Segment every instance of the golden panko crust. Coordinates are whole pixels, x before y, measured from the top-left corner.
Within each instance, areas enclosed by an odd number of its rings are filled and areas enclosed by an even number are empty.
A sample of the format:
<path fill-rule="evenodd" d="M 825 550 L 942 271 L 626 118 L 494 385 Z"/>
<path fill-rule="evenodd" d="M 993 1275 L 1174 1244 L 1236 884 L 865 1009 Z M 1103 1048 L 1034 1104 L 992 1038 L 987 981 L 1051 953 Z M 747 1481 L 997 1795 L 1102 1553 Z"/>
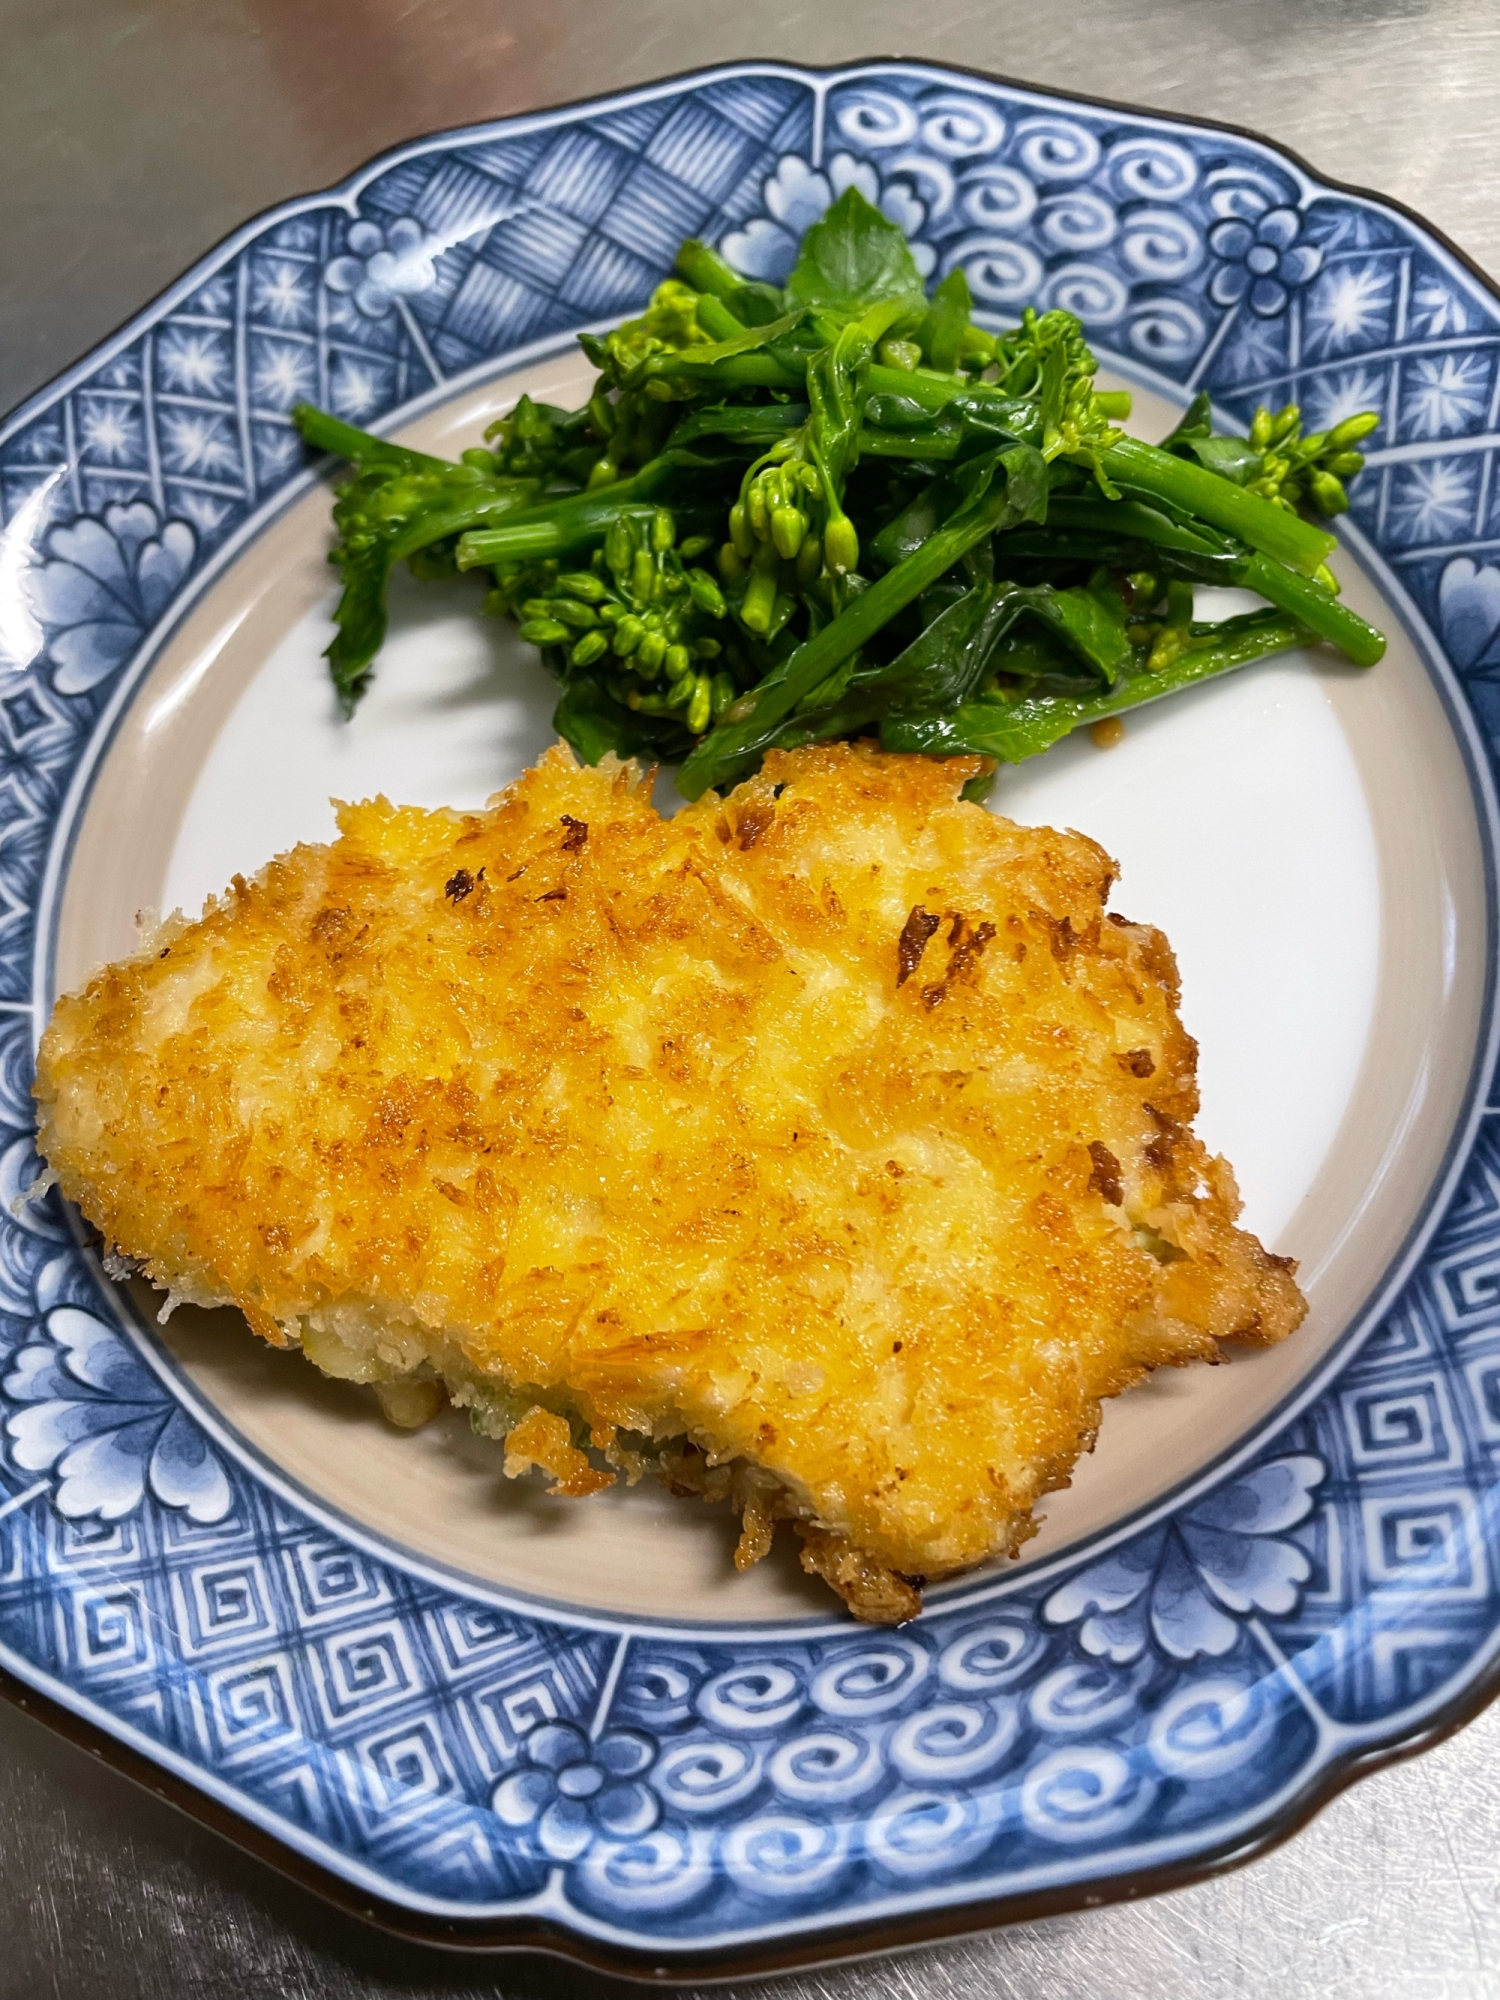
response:
<path fill-rule="evenodd" d="M 41 1148 L 64 1189 L 115 1248 L 181 1297 L 240 1306 L 254 1330 L 344 1376 L 386 1382 L 441 1377 L 482 1427 L 508 1437 L 507 1471 L 543 1467 L 576 1496 L 649 1466 L 677 1490 L 728 1499 L 743 1512 L 742 1562 L 763 1554 L 779 1517 L 797 1520 L 805 1561 L 866 1617 L 895 1622 L 919 1609 L 921 1583 L 1015 1550 L 1033 1532 L 1032 1509 L 1094 1441 L 1101 1403 L 1161 1364 L 1218 1359 L 1220 1340 L 1279 1341 L 1305 1311 L 1290 1265 L 1237 1228 L 1233 1177 L 1193 1136 L 1195 1047 L 1178 1022 L 1176 965 L 1160 933 L 1104 913 L 1113 864 L 1082 835 L 1016 826 L 957 796 L 980 766 L 831 745 L 771 755 L 755 780 L 663 820 L 634 766 L 579 768 L 560 746 L 480 813 L 345 806 L 334 845 L 299 847 L 59 1004 L 39 1052 Z"/>

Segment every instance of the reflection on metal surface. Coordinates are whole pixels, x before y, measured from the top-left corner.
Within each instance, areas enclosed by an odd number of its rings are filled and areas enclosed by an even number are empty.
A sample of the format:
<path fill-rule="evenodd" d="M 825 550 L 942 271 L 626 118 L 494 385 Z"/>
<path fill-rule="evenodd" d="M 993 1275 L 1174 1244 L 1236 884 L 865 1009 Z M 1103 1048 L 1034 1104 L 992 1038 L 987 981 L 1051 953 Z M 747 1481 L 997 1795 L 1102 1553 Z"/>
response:
<path fill-rule="evenodd" d="M 23 671 L 39 656 L 46 639 L 32 602 L 31 578 L 40 565 L 41 542 L 52 510 L 54 495 L 66 472 L 60 466 L 49 473 L 21 502 L 0 531 L 0 666 Z"/>
<path fill-rule="evenodd" d="M 12 1350 L 7 1422 L 19 1474 L 29 1457 L 61 1478 L 52 1505 L 16 1509 L 3 1602 L 6 1653 L 161 1760 L 241 1802 L 289 1844 L 410 1908 L 497 1913 L 546 1896 L 582 1931 L 669 1946 L 762 1936 L 855 1912 L 895 1921 L 914 1893 L 934 1906 L 1023 1884 L 1084 1886 L 1248 1839 L 1329 1774 L 1328 1746 L 1377 1745 L 1420 1726 L 1483 1671 L 1495 1620 L 1491 1520 L 1499 1320 L 1492 1281 L 1500 1168 L 1483 1140 L 1424 1269 L 1318 1405 L 1216 1495 L 1233 1517 L 1211 1520 L 1197 1503 L 1134 1567 L 1142 1588 L 1093 1563 L 1075 1619 L 1054 1578 L 1001 1604 L 937 1614 L 910 1633 L 793 1635 L 737 1641 L 727 1668 L 699 1632 L 638 1634 L 616 1644 L 586 1619 L 540 1617 L 427 1572 L 358 1533 L 328 1533 L 295 1496 L 205 1441 L 208 1421 L 138 1393 L 146 1348 L 106 1329 L 69 1341 L 100 1296 L 88 1266 L 66 1245 L 56 1213 L 30 1211 L 5 1232 L 0 1267 Z M 1409 431 L 1359 521 L 1442 630 L 1481 724 L 1491 729 L 1489 640 L 1476 655 L 1461 640 L 1472 623 L 1448 611 L 1490 541 L 1471 381 L 1419 369 L 1459 333 L 1488 355 L 1494 303 L 1411 224 L 1308 184 L 1290 167 L 1261 170 L 1276 184 L 1256 219 L 1287 237 L 1273 292 L 1209 286 L 1241 241 L 1216 228 L 1236 140 L 1123 132 L 1124 114 L 1039 108 L 960 77 L 799 85 L 837 120 L 844 145 L 924 138 L 923 170 L 900 159 L 927 212 L 930 248 L 970 263 L 999 306 L 1019 271 L 1174 383 L 1208 380 L 1230 405 L 1303 378 L 1324 414 L 1380 369 L 1393 431 Z M 537 302 L 581 312 L 622 302 L 660 266 L 648 234 L 607 252 L 628 160 L 600 211 L 531 249 L 546 266 L 528 273 L 454 247 L 453 291 L 439 302 L 424 287 L 382 301 L 372 247 L 335 338 L 298 327 L 320 276 L 361 254 L 346 216 L 272 218 L 58 392 L 78 416 L 88 395 L 130 414 L 153 446 L 137 465 L 123 415 L 82 463 L 66 430 L 48 430 L 54 404 L 28 412 L 7 470 L 17 505 L 58 460 L 80 469 L 76 516 L 47 530 L 46 646 L 12 720 L 20 836 L 0 853 L 13 922 L 0 952 L 0 979 L 18 1011 L 32 973 L 29 926 L 52 804 L 126 667 L 206 554 L 285 481 L 284 401 L 302 366 L 321 371 L 351 414 L 385 409 L 532 332 Z M 697 108 L 740 134 L 738 208 L 694 183 L 706 156 L 687 146 L 676 158 L 720 226 L 775 221 L 780 161 L 820 170 L 824 131 L 783 73 Z M 948 225 L 947 158 L 970 106 L 989 110 L 1036 198 L 1024 239 Z M 551 1846 L 493 1804 L 511 1776 L 550 1773 L 538 1828 L 561 1798 L 623 1792 L 618 1824 L 589 1812 L 549 1820 Z M 29 1169 L 26 1015 L 4 1037 L 5 1192 Z M 961 227 L 1025 189 L 976 175 L 953 179 L 968 205 Z M 1311 1513 L 1272 1490 L 1291 1462 L 1317 1462 Z M 381 187 L 392 224 L 453 187 Z M 1194 199 L 1177 226 L 1132 229 L 1136 203 Z M 803 1808 L 820 1775 L 860 1793 L 814 1817 Z M 596 1755 L 542 1732 L 560 1721 L 597 1731 Z M 1099 1651 L 1070 1652 L 1072 1626 L 1102 1619 Z M 535 159 L 489 177 L 529 187 Z M 576 208 L 588 175 L 557 170 Z"/>

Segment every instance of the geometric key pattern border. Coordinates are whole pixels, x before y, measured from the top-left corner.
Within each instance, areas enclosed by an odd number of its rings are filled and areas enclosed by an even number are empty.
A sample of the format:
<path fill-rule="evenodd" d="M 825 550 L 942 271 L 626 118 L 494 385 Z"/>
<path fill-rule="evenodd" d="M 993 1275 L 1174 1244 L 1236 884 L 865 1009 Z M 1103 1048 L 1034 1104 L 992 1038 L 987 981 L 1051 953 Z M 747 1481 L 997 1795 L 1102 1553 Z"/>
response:
<path fill-rule="evenodd" d="M 12 1206 L 37 1173 L 30 1099 L 43 897 L 73 780 L 164 630 L 308 471 L 288 411 L 306 395 L 363 424 L 393 422 L 417 399 L 643 304 L 687 232 L 713 239 L 747 276 L 784 277 L 802 229 L 850 184 L 905 226 L 928 277 L 963 267 L 981 315 L 1003 324 L 1031 301 L 1077 311 L 1101 355 L 1178 398 L 1204 387 L 1227 415 L 1295 399 L 1320 428 L 1361 407 L 1381 412 L 1349 518 L 1363 559 L 1410 614 L 1493 779 L 1500 732 L 1500 300 L 1422 224 L 1379 201 L 1330 186 L 1252 138 L 898 62 L 825 73 L 749 64 L 417 143 L 249 225 L 0 428 L 0 563 L 21 585 L 0 606 L 0 1561 L 0 1661 L 396 1908 L 468 1922 L 497 1938 L 524 1917 L 630 1952 L 696 1954 L 899 1915 L 1073 1891 L 1080 1897 L 1255 1840 L 1341 1765 L 1428 1728 L 1490 1677 L 1500 1615 L 1500 1105 L 1488 1106 L 1416 1268 L 1317 1395 L 1175 1504 L 1036 1573 L 951 1597 L 902 1630 L 637 1626 L 514 1600 L 337 1533 L 186 1410 L 55 1203 Z"/>

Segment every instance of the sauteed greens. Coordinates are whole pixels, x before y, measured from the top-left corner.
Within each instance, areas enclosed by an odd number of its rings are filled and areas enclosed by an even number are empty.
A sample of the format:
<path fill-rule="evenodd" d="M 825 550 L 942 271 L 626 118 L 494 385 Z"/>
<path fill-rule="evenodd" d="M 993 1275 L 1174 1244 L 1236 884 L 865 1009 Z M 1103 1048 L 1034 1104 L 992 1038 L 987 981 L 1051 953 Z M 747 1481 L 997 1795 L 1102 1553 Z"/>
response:
<path fill-rule="evenodd" d="M 400 560 L 425 579 L 479 573 L 485 612 L 514 618 L 562 684 L 555 725 L 588 763 L 610 750 L 675 764 L 686 797 L 738 782 L 770 748 L 857 733 L 895 750 L 1022 760 L 1074 730 L 1284 649 L 1323 639 L 1363 666 L 1382 657 L 1384 637 L 1344 605 L 1325 563 L 1335 539 L 1307 516 L 1340 513 L 1375 412 L 1304 437 L 1297 408 L 1257 411 L 1248 438 L 1214 433 L 1203 394 L 1159 445 L 1126 435 L 1130 396 L 1095 388 L 1096 362 L 1072 314 L 1027 310 L 1016 328 L 996 334 L 975 325 L 965 276 L 956 268 L 927 297 L 903 232 L 850 188 L 806 234 L 785 289 L 745 281 L 709 246 L 689 240 L 644 314 L 603 336 L 580 336 L 599 378 L 577 411 L 522 400 L 455 464 L 389 443 L 304 403 L 294 414 L 308 444 L 353 462 L 333 508 L 343 589 L 329 663 L 347 713 L 359 702 L 385 634 L 387 578 Z M 1241 586 L 1265 607 L 1213 622 L 1195 616 L 1194 585 Z"/>

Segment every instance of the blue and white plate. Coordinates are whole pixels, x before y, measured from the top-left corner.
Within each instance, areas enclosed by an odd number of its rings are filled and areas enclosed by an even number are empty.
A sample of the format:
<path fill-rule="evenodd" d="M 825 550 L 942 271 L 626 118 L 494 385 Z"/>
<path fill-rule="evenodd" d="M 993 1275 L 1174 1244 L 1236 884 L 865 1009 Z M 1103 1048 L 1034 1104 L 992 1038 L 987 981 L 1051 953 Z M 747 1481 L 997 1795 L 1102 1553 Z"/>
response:
<path fill-rule="evenodd" d="M 1452 248 L 1392 204 L 1335 186 L 1253 137 L 894 62 L 823 73 L 749 63 L 413 144 L 242 229 L 0 430 L 0 1658 L 10 1685 L 284 1867 L 407 1934 L 479 1945 L 535 1944 L 661 1978 L 795 1963 L 1182 1881 L 1277 1839 L 1353 1772 L 1450 1727 L 1492 1691 L 1500 1598 L 1493 1480 L 1500 1441 L 1500 1149 L 1488 1099 L 1496 1026 L 1495 765 L 1500 722 L 1500 300 Z M 469 804 L 510 778 L 549 738 L 545 677 L 458 586 L 401 586 L 375 692 L 352 726 L 337 721 L 318 656 L 327 633 L 326 500 L 286 414 L 299 397 L 451 452 L 525 388 L 572 399 L 585 376 L 572 336 L 641 306 L 690 231 L 754 276 L 784 276 L 801 229 L 852 181 L 910 231 L 925 272 L 965 268 L 980 313 L 1000 325 L 1031 301 L 1075 310 L 1148 431 L 1202 387 L 1230 420 L 1295 399 L 1318 427 L 1368 405 L 1382 418 L 1342 530 L 1345 590 L 1393 634 L 1387 661 L 1366 676 L 1323 658 L 1274 661 L 1137 719 L 1118 751 L 1068 744 L 1003 783 L 1001 809 L 1093 832 L 1122 859 L 1124 908 L 1165 926 L 1183 960 L 1185 1017 L 1203 1045 L 1204 1136 L 1238 1166 L 1251 1227 L 1301 1258 L 1311 1317 L 1282 1349 L 1157 1381 L 1118 1402 L 1073 1489 L 1053 1499 L 1030 1559 L 933 1591 L 922 1619 L 896 1633 L 855 1627 L 781 1558 L 736 1579 L 724 1522 L 641 1489 L 574 1506 L 501 1481 L 496 1449 L 449 1420 L 400 1438 L 355 1391 L 254 1343 L 230 1316 L 182 1313 L 158 1327 L 152 1294 L 113 1284 L 62 1205 L 16 1203 L 37 1175 L 29 1095 L 34 1045 L 55 994 L 131 944 L 137 909 L 187 904 L 330 822 L 329 793 Z"/>

